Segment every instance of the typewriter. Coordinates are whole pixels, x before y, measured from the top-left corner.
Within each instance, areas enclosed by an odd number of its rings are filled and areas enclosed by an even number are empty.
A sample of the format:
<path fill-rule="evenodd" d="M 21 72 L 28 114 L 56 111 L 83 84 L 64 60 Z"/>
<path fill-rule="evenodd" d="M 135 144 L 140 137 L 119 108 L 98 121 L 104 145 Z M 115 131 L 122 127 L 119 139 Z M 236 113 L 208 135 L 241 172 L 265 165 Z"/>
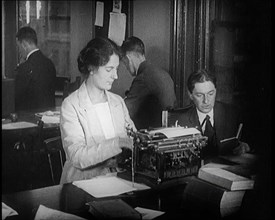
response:
<path fill-rule="evenodd" d="M 201 165 L 201 151 L 207 142 L 207 137 L 203 136 L 200 131 L 195 128 L 173 127 L 166 127 L 157 129 L 147 130 L 144 129 L 136 132 L 130 131 L 129 134 L 134 139 L 134 150 L 132 151 L 124 149 L 118 160 L 118 166 L 127 172 L 117 174 L 123 178 L 128 176 L 128 180 L 131 175 L 135 177 L 135 181 L 140 182 L 154 186 L 177 180 L 180 178 L 192 175 L 196 175 Z"/>

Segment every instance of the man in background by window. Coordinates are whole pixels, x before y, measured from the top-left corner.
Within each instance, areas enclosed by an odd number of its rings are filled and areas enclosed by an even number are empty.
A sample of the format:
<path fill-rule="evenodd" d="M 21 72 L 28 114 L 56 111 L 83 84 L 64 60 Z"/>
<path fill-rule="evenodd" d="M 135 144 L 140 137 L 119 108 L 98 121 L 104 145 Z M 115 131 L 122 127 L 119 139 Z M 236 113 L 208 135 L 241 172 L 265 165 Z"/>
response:
<path fill-rule="evenodd" d="M 126 95 L 125 102 L 131 118 L 134 122 L 137 129 L 147 129 L 151 127 L 161 127 L 162 111 L 174 108 L 176 104 L 176 98 L 174 88 L 174 83 L 169 73 L 164 70 L 149 63 L 145 57 L 145 47 L 143 42 L 139 38 L 132 36 L 124 41 L 121 47 L 125 57 L 125 63 L 131 75 L 135 77 L 129 91 Z"/>
<path fill-rule="evenodd" d="M 26 60 L 22 63 L 16 68 L 15 83 L 15 111 L 37 109 L 55 107 L 55 92 L 56 74 L 56 70 L 54 65 L 52 61 L 43 54 L 39 49 L 37 45 L 37 36 L 35 30 L 30 27 L 25 26 L 19 29 L 16 35 L 20 56 Z"/>

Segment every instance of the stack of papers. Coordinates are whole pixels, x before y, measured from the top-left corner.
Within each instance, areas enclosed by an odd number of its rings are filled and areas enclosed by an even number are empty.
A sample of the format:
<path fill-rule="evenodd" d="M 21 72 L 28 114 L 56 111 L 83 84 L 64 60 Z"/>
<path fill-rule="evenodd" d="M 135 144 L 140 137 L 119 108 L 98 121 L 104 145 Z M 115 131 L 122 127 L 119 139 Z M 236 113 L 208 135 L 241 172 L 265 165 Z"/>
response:
<path fill-rule="evenodd" d="M 60 122 L 60 117 L 58 116 L 42 116 L 41 120 L 46 124 L 59 124 Z"/>
<path fill-rule="evenodd" d="M 35 115 L 39 117 L 46 116 L 59 116 L 60 115 L 60 111 L 44 111 L 46 112 L 35 113 Z"/>
<path fill-rule="evenodd" d="M 59 124 L 60 122 L 60 111 L 47 111 L 43 112 L 37 113 L 35 115 L 42 118 L 40 119 L 46 124 Z"/>

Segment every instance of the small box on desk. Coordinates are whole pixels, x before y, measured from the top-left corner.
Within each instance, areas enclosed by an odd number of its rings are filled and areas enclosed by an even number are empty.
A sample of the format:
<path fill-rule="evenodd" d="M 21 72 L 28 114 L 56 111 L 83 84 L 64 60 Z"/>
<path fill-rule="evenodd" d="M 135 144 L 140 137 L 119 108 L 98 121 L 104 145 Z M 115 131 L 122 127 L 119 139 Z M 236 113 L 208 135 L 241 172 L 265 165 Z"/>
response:
<path fill-rule="evenodd" d="M 89 202 L 88 205 L 90 206 L 89 211 L 95 218 L 100 220 L 115 219 L 130 219 L 128 220 L 135 219 L 142 219 L 141 214 L 121 199 L 107 199 L 105 200 L 97 200 Z"/>

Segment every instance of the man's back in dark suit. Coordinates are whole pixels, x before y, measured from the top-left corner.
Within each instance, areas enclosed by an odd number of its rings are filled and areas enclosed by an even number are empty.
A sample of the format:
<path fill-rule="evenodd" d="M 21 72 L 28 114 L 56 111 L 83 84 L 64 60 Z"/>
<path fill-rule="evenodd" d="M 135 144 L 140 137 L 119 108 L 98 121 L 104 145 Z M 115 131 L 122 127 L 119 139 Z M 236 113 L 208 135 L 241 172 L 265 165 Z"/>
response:
<path fill-rule="evenodd" d="M 141 39 L 134 36 L 131 36 L 124 41 L 121 47 L 126 59 L 124 61 L 130 74 L 135 77 L 127 94 L 125 101 L 127 107 L 131 118 L 134 122 L 137 129 L 147 129 L 151 127 L 160 127 L 162 122 L 162 111 L 176 107 L 176 97 L 174 89 L 174 83 L 169 73 L 161 68 L 154 66 L 147 61 L 145 55 L 145 46 Z"/>
<path fill-rule="evenodd" d="M 160 127 L 161 125 L 162 110 L 169 109 L 175 107 L 176 103 L 176 98 L 174 90 L 174 85 L 173 81 L 168 72 L 165 71 L 152 65 L 146 61 L 145 61 L 140 64 L 137 75 L 133 81 L 128 94 L 125 100 L 126 105 L 129 111 L 130 116 L 138 129 L 146 129 L 150 127 Z"/>
<path fill-rule="evenodd" d="M 55 106 L 55 92 L 56 74 L 56 70 L 54 65 L 52 61 L 43 54 L 39 49 L 37 45 L 37 35 L 35 30 L 29 26 L 26 26 L 19 29 L 16 35 L 18 48 L 20 56 L 26 60 L 25 62 L 20 64 L 17 68 L 17 71 L 15 77 L 15 111 L 26 110 L 30 110 L 42 108 L 49 108 Z"/>
<path fill-rule="evenodd" d="M 15 80 L 15 107 L 16 111 L 21 110 L 28 110 L 33 109 L 46 108 L 55 106 L 55 90 L 56 74 L 56 70 L 53 62 L 44 55 L 42 53 L 39 49 L 32 54 L 25 62 L 18 66 L 16 75 Z"/>

